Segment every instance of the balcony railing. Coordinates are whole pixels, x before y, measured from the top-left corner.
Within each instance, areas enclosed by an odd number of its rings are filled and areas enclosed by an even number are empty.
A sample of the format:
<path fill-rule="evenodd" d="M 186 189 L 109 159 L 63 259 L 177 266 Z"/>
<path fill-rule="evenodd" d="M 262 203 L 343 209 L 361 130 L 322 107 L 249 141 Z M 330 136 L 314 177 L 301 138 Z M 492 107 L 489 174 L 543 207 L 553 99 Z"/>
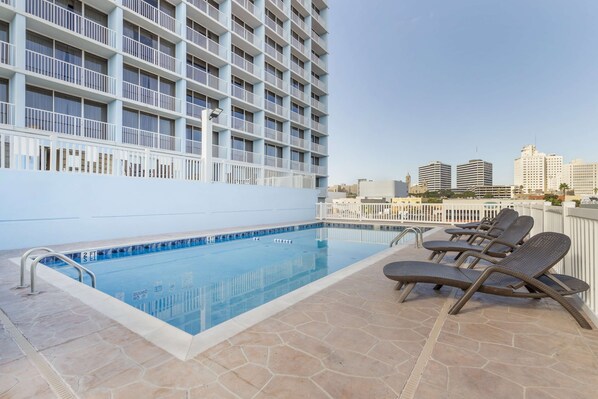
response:
<path fill-rule="evenodd" d="M 264 101 L 265 109 L 283 117 L 288 117 L 288 109 L 286 109 L 281 105 L 271 101 L 267 100 Z"/>
<path fill-rule="evenodd" d="M 306 140 L 296 136 L 291 135 L 290 138 L 290 144 L 296 147 L 299 147 L 303 149 L 309 149 L 309 142 Z"/>
<path fill-rule="evenodd" d="M 222 92 L 227 93 L 227 86 L 226 81 L 206 72 L 203 70 L 188 64 L 187 65 L 187 78 L 191 79 L 201 84 Z"/>
<path fill-rule="evenodd" d="M 233 0 L 240 5 L 248 11 L 253 15 L 257 17 L 258 16 L 256 8 L 254 4 L 248 0 Z"/>
<path fill-rule="evenodd" d="M 291 14 L 291 20 L 305 32 L 307 33 L 308 31 L 306 22 L 300 18 L 300 17 L 294 14 Z"/>
<path fill-rule="evenodd" d="M 326 175 L 327 171 L 326 172 L 326 167 L 321 165 L 316 165 L 312 164 L 311 167 L 311 172 L 318 175 Z"/>
<path fill-rule="evenodd" d="M 254 105 L 259 106 L 261 97 L 251 92 L 233 84 L 231 84 L 231 93 L 233 97 L 240 99 L 246 102 Z"/>
<path fill-rule="evenodd" d="M 57 79 L 77 85 L 115 95 L 116 81 L 113 77 L 94 71 L 39 53 L 30 50 L 26 50 L 26 69 L 32 72 Z"/>
<path fill-rule="evenodd" d="M 326 28 L 326 25 L 324 20 L 322 16 L 314 12 L 312 14 L 312 18 L 317 22 L 324 28 Z"/>
<path fill-rule="evenodd" d="M 305 45 L 298 40 L 294 37 L 291 37 L 291 43 L 293 47 L 294 47 L 298 50 L 303 54 L 307 53 L 306 52 L 306 50 Z"/>
<path fill-rule="evenodd" d="M 265 81 L 271 84 L 281 90 L 286 92 L 287 90 L 287 83 L 283 80 L 272 73 L 268 71 L 265 71 L 264 76 Z"/>
<path fill-rule="evenodd" d="M 288 160 L 286 160 L 282 158 L 271 156 L 265 156 L 264 159 L 264 165 L 269 167 L 280 168 L 288 168 Z"/>
<path fill-rule="evenodd" d="M 201 155 L 202 153 L 202 142 L 200 141 L 187 139 L 185 142 L 185 152 L 191 154 Z"/>
<path fill-rule="evenodd" d="M 45 0 L 26 0 L 26 11 L 30 14 L 77 33 L 88 38 L 99 42 L 114 48 L 116 44 L 116 32 L 93 21 L 79 15 L 63 7 L 57 5 Z"/>
<path fill-rule="evenodd" d="M 202 116 L 202 111 L 208 108 L 190 102 L 186 102 L 186 115 L 201 120 Z M 212 123 L 224 126 L 227 126 L 227 118 L 226 114 L 222 113 L 217 117 L 211 119 Z"/>
<path fill-rule="evenodd" d="M 276 23 L 276 21 L 272 20 L 270 17 L 266 16 L 265 19 L 265 25 L 272 30 L 282 38 L 284 39 L 286 38 L 285 33 L 284 27 Z"/>
<path fill-rule="evenodd" d="M 216 145 L 214 143 L 212 150 L 212 156 L 216 158 L 223 159 L 227 159 L 228 157 L 228 148 L 224 146 Z"/>
<path fill-rule="evenodd" d="M 206 0 L 188 0 L 190 4 L 197 8 L 202 12 L 226 27 L 228 22 L 228 17 L 222 12 L 217 8 L 208 3 Z"/>
<path fill-rule="evenodd" d="M 311 143 L 311 149 L 314 153 L 315 152 L 322 154 L 326 154 L 326 146 L 323 145 L 318 143 L 312 142 Z"/>
<path fill-rule="evenodd" d="M 314 40 L 318 45 L 324 49 L 328 48 L 327 47 L 326 41 L 316 33 L 317 32 L 312 31 L 312 40 Z"/>
<path fill-rule="evenodd" d="M 208 38 L 201 33 L 196 31 L 189 27 L 187 27 L 187 39 L 199 47 L 206 50 L 211 53 L 221 58 L 226 59 L 227 57 L 227 52 L 226 48 L 213 40 Z"/>
<path fill-rule="evenodd" d="M 233 129 L 260 136 L 261 132 L 260 126 L 256 124 L 234 116 L 231 116 L 231 123 L 230 127 Z"/>
<path fill-rule="evenodd" d="M 5 5 L 12 7 L 14 7 L 14 0 L 0 0 L 0 4 Z"/>
<path fill-rule="evenodd" d="M 123 97 L 128 99 L 146 104 L 155 107 L 163 108 L 164 109 L 175 112 L 180 112 L 180 100 L 175 97 L 137 85 L 127 82 L 123 82 Z"/>
<path fill-rule="evenodd" d="M 319 132 L 323 133 L 327 133 L 327 130 L 326 125 L 323 124 L 319 122 L 312 120 L 311 121 L 311 128 Z"/>
<path fill-rule="evenodd" d="M 238 55 L 234 53 L 233 52 L 231 59 L 232 63 L 238 67 L 244 70 L 253 75 L 257 76 L 259 72 L 259 70 L 257 66 L 253 63 Z"/>
<path fill-rule="evenodd" d="M 296 112 L 292 111 L 290 115 L 291 115 L 291 120 L 295 122 L 299 123 L 305 126 L 309 126 L 308 120 L 307 117 Z"/>
<path fill-rule="evenodd" d="M 287 63 L 287 58 L 281 53 L 273 47 L 270 45 L 266 43 L 264 47 L 264 49 L 265 53 L 279 62 L 284 65 L 288 64 Z"/>
<path fill-rule="evenodd" d="M 264 134 L 265 138 L 276 141 L 280 142 L 285 143 L 287 142 L 286 137 L 287 139 L 288 134 L 271 128 L 265 128 L 264 130 Z"/>
<path fill-rule="evenodd" d="M 26 127 L 33 129 L 56 133 L 101 140 L 115 141 L 115 132 L 116 126 L 105 122 L 83 118 L 65 114 L 27 107 L 25 110 L 25 119 Z"/>
<path fill-rule="evenodd" d="M 261 164 L 262 156 L 259 154 L 247 151 L 232 148 L 231 151 L 231 160 L 241 162 L 257 164 Z"/>
<path fill-rule="evenodd" d="M 180 61 L 173 57 L 133 39 L 123 35 L 123 51 L 126 53 L 145 61 L 173 72 L 179 73 L 180 68 Z"/>
<path fill-rule="evenodd" d="M 235 21 L 232 21 L 232 31 L 250 43 L 257 47 L 259 47 L 261 43 L 260 39 L 254 34 L 252 33 L 247 29 L 239 24 Z"/>
<path fill-rule="evenodd" d="M 311 61 L 314 63 L 323 70 L 326 70 L 327 68 L 326 63 L 324 60 L 312 53 L 311 56 Z"/>
<path fill-rule="evenodd" d="M 299 88 L 292 86 L 291 87 L 291 95 L 305 102 L 306 100 L 306 96 L 305 92 L 300 90 Z"/>
<path fill-rule="evenodd" d="M 14 66 L 15 65 L 14 50 L 15 50 L 14 45 L 13 45 L 9 43 L 0 41 L 0 63 L 2 64 Z"/>
<path fill-rule="evenodd" d="M 136 145 L 145 147 L 163 149 L 161 150 L 180 151 L 181 146 L 180 145 L 181 141 L 180 138 L 155 132 L 147 131 L 139 129 L 127 127 L 122 127 L 122 139 L 123 143 Z"/>
<path fill-rule="evenodd" d="M 303 162 L 291 160 L 290 165 L 292 170 L 300 171 L 304 172 L 308 171 L 309 165 Z"/>
<path fill-rule="evenodd" d="M 282 0 L 268 0 L 272 3 L 282 11 L 286 14 L 288 10 L 287 11 L 287 7 Z"/>
<path fill-rule="evenodd" d="M 327 113 L 327 105 L 321 102 L 314 98 L 311 98 L 311 106 L 322 112 Z"/>
<path fill-rule="evenodd" d="M 14 104 L 4 102 L 0 102 L 0 125 L 14 125 L 14 115 L 15 109 Z"/>
<path fill-rule="evenodd" d="M 303 78 L 303 79 L 308 80 L 308 74 L 306 70 L 302 67 L 294 62 L 291 62 L 291 70 Z"/>
<path fill-rule="evenodd" d="M 176 33 L 180 35 L 180 22 L 173 17 L 146 2 L 142 0 L 123 0 L 123 6 L 124 6 L 161 26 L 166 29 Z"/>
<path fill-rule="evenodd" d="M 311 78 L 311 84 L 317 87 L 321 90 L 326 92 L 327 90 L 327 84 L 323 81 L 313 76 Z"/>

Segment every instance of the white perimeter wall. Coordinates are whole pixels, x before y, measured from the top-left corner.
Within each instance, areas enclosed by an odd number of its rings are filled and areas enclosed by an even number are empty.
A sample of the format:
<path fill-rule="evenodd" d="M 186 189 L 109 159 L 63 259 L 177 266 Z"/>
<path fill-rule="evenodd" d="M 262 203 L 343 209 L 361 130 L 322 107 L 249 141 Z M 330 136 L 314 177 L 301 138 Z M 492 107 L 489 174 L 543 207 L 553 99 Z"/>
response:
<path fill-rule="evenodd" d="M 166 233 L 185 232 L 202 230 L 311 220 L 315 218 L 316 190 L 280 188 L 246 185 L 211 184 L 199 182 L 40 172 L 28 172 L 9 170 L 0 170 L 0 249 L 27 248 L 35 246 Z"/>

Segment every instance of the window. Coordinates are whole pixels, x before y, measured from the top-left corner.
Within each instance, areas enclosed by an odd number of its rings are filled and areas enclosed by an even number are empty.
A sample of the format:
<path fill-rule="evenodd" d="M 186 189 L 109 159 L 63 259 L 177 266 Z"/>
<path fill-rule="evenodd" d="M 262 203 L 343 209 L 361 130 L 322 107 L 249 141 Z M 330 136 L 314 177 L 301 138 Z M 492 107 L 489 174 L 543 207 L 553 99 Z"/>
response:
<path fill-rule="evenodd" d="M 265 127 L 271 129 L 281 132 L 283 131 L 283 123 L 272 118 L 266 116 L 265 121 Z"/>
<path fill-rule="evenodd" d="M 292 112 L 298 113 L 298 114 L 303 116 L 305 113 L 304 107 L 302 107 L 295 103 L 293 103 L 292 102 L 291 107 Z"/>
<path fill-rule="evenodd" d="M 265 152 L 266 156 L 274 157 L 279 158 L 283 158 L 283 148 L 272 144 L 267 143 L 266 145 L 265 143 Z"/>
<path fill-rule="evenodd" d="M 265 93 L 266 100 L 276 104 L 282 106 L 283 102 L 283 98 L 268 90 L 266 90 Z"/>
<path fill-rule="evenodd" d="M 9 102 L 9 81 L 6 79 L 0 79 L 0 102 L 4 102 L 7 103 Z M 6 107 L 2 107 L 3 110 Z"/>
<path fill-rule="evenodd" d="M 53 111 L 53 95 L 52 91 L 31 86 L 27 86 L 26 91 L 26 107 L 49 111 Z"/>
<path fill-rule="evenodd" d="M 191 28 L 192 30 L 209 39 L 219 44 L 220 40 L 220 39 L 219 35 L 211 31 L 202 25 L 189 18 L 187 18 L 187 27 Z M 205 43 L 199 43 L 203 45 Z M 202 40 L 200 39 L 195 39 L 198 40 Z"/>
<path fill-rule="evenodd" d="M 232 109 L 233 117 L 244 120 L 249 122 L 253 122 L 253 113 L 251 112 L 238 107 L 233 107 Z"/>
<path fill-rule="evenodd" d="M 283 52 L 283 47 L 271 38 L 267 36 L 266 35 L 265 41 L 267 45 L 269 45 L 273 48 L 278 52 L 282 54 Z"/>
<path fill-rule="evenodd" d="M 88 100 L 84 100 L 84 118 L 97 121 L 107 122 L 107 108 L 106 104 L 99 103 Z"/>
<path fill-rule="evenodd" d="M 231 45 L 231 48 L 233 53 L 251 63 L 255 62 L 254 61 L 254 58 L 251 54 L 247 53 L 238 47 Z"/>
<path fill-rule="evenodd" d="M 271 74 L 280 79 L 284 78 L 283 77 L 283 72 L 279 70 L 270 64 L 269 63 L 265 63 L 265 68 L 266 72 Z"/>
<path fill-rule="evenodd" d="M 201 128 L 196 126 L 191 125 L 187 125 L 186 128 L 186 139 L 200 142 L 202 139 L 202 135 Z"/>
<path fill-rule="evenodd" d="M 291 127 L 291 136 L 303 139 L 305 134 L 305 130 L 301 129 L 295 127 Z"/>
<path fill-rule="evenodd" d="M 302 68 L 306 67 L 305 66 L 304 62 L 294 55 L 291 55 L 291 61 L 295 64 Z"/>
<path fill-rule="evenodd" d="M 302 163 L 304 162 L 305 154 L 301 152 L 293 150 L 291 152 L 291 160 L 296 162 L 300 162 Z"/>
<path fill-rule="evenodd" d="M 5 42 L 9 42 L 9 24 L 3 21 L 0 21 L 0 41 Z"/>

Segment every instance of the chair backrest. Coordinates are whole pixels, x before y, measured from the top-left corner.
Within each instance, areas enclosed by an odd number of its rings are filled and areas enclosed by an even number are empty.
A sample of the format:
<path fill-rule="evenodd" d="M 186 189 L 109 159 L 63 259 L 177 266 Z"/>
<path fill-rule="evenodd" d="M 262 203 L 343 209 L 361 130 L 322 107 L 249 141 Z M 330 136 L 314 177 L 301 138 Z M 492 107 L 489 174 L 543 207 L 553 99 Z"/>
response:
<path fill-rule="evenodd" d="M 532 277 L 536 278 L 547 272 L 567 254 L 571 244 L 570 238 L 564 234 L 551 232 L 544 232 L 533 236 L 520 247 L 507 257 L 497 262 L 496 266 L 518 271 Z M 486 283 L 497 285 L 509 285 L 513 283 L 513 278 L 500 274 L 493 274 Z"/>
<path fill-rule="evenodd" d="M 503 208 L 494 216 L 496 217 L 492 218 L 491 223 L 492 225 L 494 223 L 502 217 L 504 213 L 509 212 L 507 211 L 512 210 L 509 208 Z"/>
<path fill-rule="evenodd" d="M 534 223 L 534 219 L 529 216 L 520 216 L 501 234 L 497 238 L 512 245 L 517 245 L 527 236 L 533 227 Z M 490 246 L 489 248 L 489 252 L 500 253 L 505 253 L 509 252 L 513 249 L 507 245 L 497 243 Z"/>
<path fill-rule="evenodd" d="M 519 215 L 518 212 L 511 209 L 506 209 L 495 222 L 489 230 L 487 234 L 493 237 L 497 237 L 501 234 L 516 220 Z"/>

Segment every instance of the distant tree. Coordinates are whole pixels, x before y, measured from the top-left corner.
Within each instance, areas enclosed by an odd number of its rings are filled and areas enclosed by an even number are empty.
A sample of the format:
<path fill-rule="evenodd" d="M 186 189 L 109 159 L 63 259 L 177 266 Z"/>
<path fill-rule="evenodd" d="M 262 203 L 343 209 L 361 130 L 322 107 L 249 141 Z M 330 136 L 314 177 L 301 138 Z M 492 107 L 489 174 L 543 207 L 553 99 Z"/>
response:
<path fill-rule="evenodd" d="M 554 194 L 545 194 L 544 197 L 544 201 L 551 202 L 552 205 L 555 206 L 559 206 L 563 203 L 562 202 L 558 196 Z"/>
<path fill-rule="evenodd" d="M 595 195 L 598 194 L 598 188 L 594 188 L 593 191 Z"/>
<path fill-rule="evenodd" d="M 565 183 L 561 183 L 559 187 L 559 190 L 561 190 L 563 194 L 564 197 L 566 194 L 566 190 L 569 190 L 569 186 Z"/>
<path fill-rule="evenodd" d="M 493 195 L 489 193 L 488 193 L 484 195 L 484 198 L 489 199 L 493 198 Z"/>

